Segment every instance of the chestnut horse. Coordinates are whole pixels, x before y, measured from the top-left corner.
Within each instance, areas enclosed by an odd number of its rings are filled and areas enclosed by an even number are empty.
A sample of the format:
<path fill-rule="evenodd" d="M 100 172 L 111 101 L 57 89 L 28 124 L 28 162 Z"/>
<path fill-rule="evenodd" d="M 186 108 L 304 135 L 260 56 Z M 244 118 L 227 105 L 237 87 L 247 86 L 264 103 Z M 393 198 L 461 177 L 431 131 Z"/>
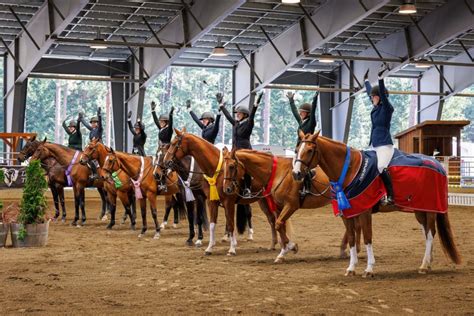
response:
<path fill-rule="evenodd" d="M 236 195 L 226 195 L 223 190 L 223 174 L 222 169 L 216 176 L 215 182 L 219 200 L 211 200 L 210 187 L 206 181 L 204 184 L 205 191 L 208 198 L 208 204 L 210 212 L 210 237 L 209 244 L 205 252 L 208 255 L 212 254 L 213 248 L 216 244 L 215 237 L 215 227 L 217 220 L 219 202 L 225 209 L 227 231 L 230 233 L 230 247 L 228 251 L 228 255 L 236 255 L 237 240 L 234 231 L 235 205 L 237 201 L 241 204 L 249 204 L 258 201 L 260 207 L 267 217 L 272 231 L 272 243 L 270 249 L 274 249 L 277 241 L 275 226 L 275 217 L 269 211 L 266 201 L 260 199 L 260 198 L 242 199 Z M 214 177 L 219 162 L 220 150 L 212 144 L 205 140 L 197 136 L 187 133 L 185 128 L 181 131 L 175 129 L 176 136 L 171 142 L 168 151 L 165 156 L 163 162 L 167 168 L 175 168 L 178 161 L 182 160 L 186 156 L 193 156 L 204 174 L 210 177 Z M 251 186 L 261 187 L 262 185 L 254 182 Z"/>
<path fill-rule="evenodd" d="M 140 203 L 141 214 L 142 218 L 142 228 L 138 238 L 143 237 L 147 230 L 146 210 L 147 200 L 150 204 L 150 208 L 155 227 L 154 239 L 160 239 L 160 227 L 157 215 L 157 207 L 156 198 L 158 194 L 161 194 L 158 188 L 152 172 L 153 168 L 153 159 L 150 157 L 144 157 L 120 152 L 116 152 L 112 150 L 107 153 L 102 170 L 109 176 L 121 169 L 136 183 L 135 194 Z M 178 181 L 178 176 L 174 173 L 170 178 L 168 184 L 168 190 L 165 195 L 172 195 L 179 192 Z"/>
<path fill-rule="evenodd" d="M 62 222 L 65 222 L 66 218 L 66 209 L 64 195 L 64 187 L 67 186 L 67 180 L 65 174 L 65 168 L 58 163 L 54 158 L 47 158 L 41 161 L 41 167 L 45 170 L 48 181 L 48 185 L 52 194 L 55 211 L 54 220 L 58 220 L 60 213 L 60 205 L 62 210 Z M 20 163 L 30 158 L 34 153 L 40 144 L 41 142 L 36 139 L 36 135 L 28 140 L 18 155 L 17 158 Z"/>
<path fill-rule="evenodd" d="M 253 177 L 257 182 L 266 184 L 259 189 L 261 198 L 271 197 L 275 203 L 275 211 L 278 218 L 276 224 L 276 228 L 282 236 L 287 236 L 281 230 L 282 226 L 292 215 L 297 209 L 313 209 L 323 207 L 331 202 L 331 196 L 328 178 L 319 167 L 314 170 L 315 174 L 312 179 L 312 184 L 310 190 L 304 198 L 300 197 L 300 191 L 303 185 L 295 181 L 291 175 L 292 165 L 292 158 L 278 157 L 268 153 L 252 150 L 242 149 L 229 152 L 225 151 L 223 168 L 224 172 L 224 191 L 227 195 L 239 190 L 239 180 L 246 173 Z M 286 254 L 291 250 L 297 252 L 297 245 L 289 240 L 281 240 L 282 248 L 280 253 L 275 260 L 276 263 L 281 262 Z M 341 257 L 345 252 L 347 237 L 347 231 L 341 244 Z M 360 238 L 360 229 L 357 233 L 358 241 Z M 267 187 L 272 180 L 272 184 L 270 188 Z M 276 159 L 276 164 L 274 169 L 274 159 Z"/>
<path fill-rule="evenodd" d="M 58 144 L 48 143 L 46 137 L 37 148 L 31 158 L 43 161 L 49 158 L 53 158 L 55 160 L 66 170 L 71 163 L 71 171 L 70 176 L 72 180 L 73 184 L 72 186 L 74 194 L 75 210 L 75 216 L 72 225 L 76 226 L 79 219 L 79 207 L 81 210 L 81 224 L 84 225 L 86 221 L 85 202 L 85 187 L 95 186 L 99 191 L 102 202 L 102 208 L 100 218 L 102 218 L 105 214 L 108 206 L 107 199 L 103 186 L 103 180 L 99 179 L 92 182 L 89 177 L 91 171 L 88 167 L 82 166 L 78 161 L 72 164 L 76 151 L 76 150 Z"/>
<path fill-rule="evenodd" d="M 192 162 L 192 157 L 188 156 L 179 161 L 176 170 L 180 178 L 180 183 L 181 193 L 178 198 L 184 197 L 187 201 L 186 202 L 187 215 L 190 235 L 186 243 L 187 245 L 191 246 L 195 235 L 194 225 L 197 224 L 198 228 L 198 237 L 195 244 L 198 248 L 202 246 L 203 234 L 203 228 L 207 229 L 208 225 L 206 203 L 206 195 L 203 186 L 203 176 L 198 164 Z M 163 165 L 163 158 L 169 148 L 169 144 L 165 144 L 160 146 L 156 154 L 155 165 L 153 173 L 156 180 L 160 183 L 162 183 L 163 177 L 168 177 L 168 170 Z M 165 220 L 171 208 L 166 208 Z"/>
<path fill-rule="evenodd" d="M 300 130 L 299 134 L 301 142 L 297 150 L 297 156 L 294 162 L 293 171 L 293 175 L 296 180 L 300 181 L 308 170 L 319 165 L 327 175 L 331 181 L 337 182 L 343 168 L 347 149 L 347 145 L 319 135 L 319 132 L 304 135 Z M 436 227 L 439 232 L 440 241 L 444 251 L 453 262 L 458 264 L 462 261 L 455 243 L 447 212 L 443 214 L 431 212 L 415 211 L 415 216 L 421 227 L 422 225 L 425 238 L 425 251 L 422 263 L 419 269 L 419 273 L 425 273 L 431 269 L 433 246 L 433 239 L 436 233 Z M 364 241 L 367 251 L 367 268 L 364 275 L 372 275 L 375 262 L 372 246 L 372 232 L 371 217 L 359 215 L 359 219 L 364 233 Z M 349 244 L 351 248 L 350 255 L 351 253 L 350 264 L 346 271 L 346 275 L 354 275 L 356 265 L 358 260 L 354 245 L 354 218 L 347 218 L 343 217 L 344 222 L 349 234 Z M 350 148 L 351 152 L 349 168 L 343 183 L 344 188 L 350 183 L 357 173 L 361 160 L 362 155 L 357 149 Z M 387 211 L 394 210 L 403 210 L 395 206 L 391 206 Z M 372 209 L 368 209 L 365 213 L 370 214 Z"/>
<path fill-rule="evenodd" d="M 126 173 L 119 169 L 115 174 L 116 180 L 112 179 L 112 176 L 106 178 L 104 182 L 104 189 L 106 190 L 110 207 L 111 218 L 109 224 L 107 225 L 107 229 L 111 229 L 115 224 L 117 196 L 123 204 L 125 211 L 124 219 L 128 215 L 131 221 L 131 229 L 135 231 L 136 217 L 135 197 L 133 188 L 130 181 L 130 177 Z M 107 154 L 111 150 L 96 139 L 93 139 L 84 149 L 79 160 L 81 164 L 85 166 L 91 160 L 97 160 L 100 167 L 103 167 Z M 120 181 L 120 187 L 116 189 L 116 182 Z"/>

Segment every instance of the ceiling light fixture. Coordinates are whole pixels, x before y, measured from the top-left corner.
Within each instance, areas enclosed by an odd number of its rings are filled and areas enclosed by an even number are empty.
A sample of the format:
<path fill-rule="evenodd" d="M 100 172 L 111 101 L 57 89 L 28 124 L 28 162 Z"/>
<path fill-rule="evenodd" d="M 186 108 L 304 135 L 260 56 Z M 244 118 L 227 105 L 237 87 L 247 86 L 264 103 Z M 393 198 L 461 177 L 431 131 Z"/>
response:
<path fill-rule="evenodd" d="M 404 15 L 415 14 L 417 13 L 417 9 L 416 6 L 413 1 L 405 1 L 404 4 L 400 5 L 399 9 L 399 13 Z"/>
<path fill-rule="evenodd" d="M 214 48 L 211 54 L 211 56 L 228 56 L 228 54 L 225 48 L 221 42 L 221 40 L 219 37 L 218 40 L 217 44 Z"/>
<path fill-rule="evenodd" d="M 97 30 L 97 34 L 95 39 L 94 40 L 94 44 L 93 42 L 90 46 L 91 49 L 105 49 L 108 47 L 105 40 L 102 38 L 99 27 Z"/>
<path fill-rule="evenodd" d="M 334 63 L 335 61 L 334 56 L 330 53 L 328 51 L 327 44 L 324 50 L 323 54 L 320 55 L 318 61 L 321 63 Z"/>
<path fill-rule="evenodd" d="M 431 66 L 431 65 L 427 59 L 422 58 L 417 60 L 416 60 L 414 64 L 416 69 L 417 68 L 424 69 L 432 67 Z"/>
<path fill-rule="evenodd" d="M 300 0 L 282 0 L 281 2 L 284 4 L 295 4 L 300 3 Z"/>

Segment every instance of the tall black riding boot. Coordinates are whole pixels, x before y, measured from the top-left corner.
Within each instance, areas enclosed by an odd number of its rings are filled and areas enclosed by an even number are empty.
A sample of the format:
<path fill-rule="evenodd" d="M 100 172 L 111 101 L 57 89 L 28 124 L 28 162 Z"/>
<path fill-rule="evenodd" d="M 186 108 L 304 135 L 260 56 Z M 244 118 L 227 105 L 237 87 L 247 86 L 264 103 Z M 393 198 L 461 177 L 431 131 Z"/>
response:
<path fill-rule="evenodd" d="M 244 177 L 244 184 L 243 197 L 246 198 L 250 198 L 251 196 L 251 182 L 252 180 L 250 175 L 249 174 L 245 174 Z"/>
<path fill-rule="evenodd" d="M 95 160 L 90 160 L 88 164 L 91 170 L 91 175 L 88 177 L 92 180 L 90 181 L 96 181 L 94 180 L 98 179 L 98 171 L 97 173 L 98 166 L 98 162 Z"/>
<path fill-rule="evenodd" d="M 390 205 L 394 204 L 394 195 L 392 181 L 387 169 L 384 169 L 382 173 L 380 175 L 385 187 L 387 192 L 386 203 L 386 204 Z"/>

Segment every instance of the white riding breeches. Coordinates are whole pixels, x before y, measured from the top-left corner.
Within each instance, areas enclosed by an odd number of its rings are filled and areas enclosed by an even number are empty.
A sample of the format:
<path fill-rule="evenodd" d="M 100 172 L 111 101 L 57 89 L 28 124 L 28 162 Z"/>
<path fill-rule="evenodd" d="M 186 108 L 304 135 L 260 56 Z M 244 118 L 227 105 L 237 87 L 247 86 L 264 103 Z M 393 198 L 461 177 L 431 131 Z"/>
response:
<path fill-rule="evenodd" d="M 376 150 L 377 160 L 377 167 L 380 174 L 383 170 L 388 167 L 389 164 L 392 158 L 394 151 L 394 146 L 392 145 L 384 145 L 382 146 L 374 147 L 375 152 Z"/>

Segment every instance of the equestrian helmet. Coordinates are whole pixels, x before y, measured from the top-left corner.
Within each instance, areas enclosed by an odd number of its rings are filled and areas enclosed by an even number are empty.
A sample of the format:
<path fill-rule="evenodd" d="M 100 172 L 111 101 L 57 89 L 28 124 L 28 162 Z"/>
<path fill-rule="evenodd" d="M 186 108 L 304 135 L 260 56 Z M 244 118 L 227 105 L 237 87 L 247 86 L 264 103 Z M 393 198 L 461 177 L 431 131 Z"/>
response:
<path fill-rule="evenodd" d="M 381 95 L 378 93 L 380 92 L 379 87 L 378 85 L 374 85 L 371 90 L 370 92 L 370 96 L 377 96 Z"/>
<path fill-rule="evenodd" d="M 68 127 L 72 127 L 77 128 L 77 122 L 75 120 L 71 120 L 69 123 Z"/>
<path fill-rule="evenodd" d="M 246 116 L 250 115 L 250 113 L 247 107 L 243 106 L 244 105 L 240 105 L 238 106 L 234 109 L 235 114 L 236 113 L 240 113 L 239 112 L 248 115 Z"/>
<path fill-rule="evenodd" d="M 162 114 L 159 116 L 159 120 L 162 121 L 169 121 L 169 115 L 167 114 Z"/>
<path fill-rule="evenodd" d="M 95 116 L 90 119 L 90 123 L 97 122 L 98 124 L 99 120 L 98 117 Z"/>
<path fill-rule="evenodd" d="M 299 111 L 307 112 L 311 112 L 312 105 L 308 103 L 303 103 L 303 104 L 299 106 Z"/>
<path fill-rule="evenodd" d="M 134 128 L 138 128 L 142 130 L 146 129 L 145 128 L 145 124 L 143 122 L 139 121 L 138 121 L 134 124 Z"/>
<path fill-rule="evenodd" d="M 215 120 L 214 115 L 212 112 L 206 112 L 202 113 L 202 114 L 200 118 L 200 120 L 207 119 L 213 121 Z"/>

